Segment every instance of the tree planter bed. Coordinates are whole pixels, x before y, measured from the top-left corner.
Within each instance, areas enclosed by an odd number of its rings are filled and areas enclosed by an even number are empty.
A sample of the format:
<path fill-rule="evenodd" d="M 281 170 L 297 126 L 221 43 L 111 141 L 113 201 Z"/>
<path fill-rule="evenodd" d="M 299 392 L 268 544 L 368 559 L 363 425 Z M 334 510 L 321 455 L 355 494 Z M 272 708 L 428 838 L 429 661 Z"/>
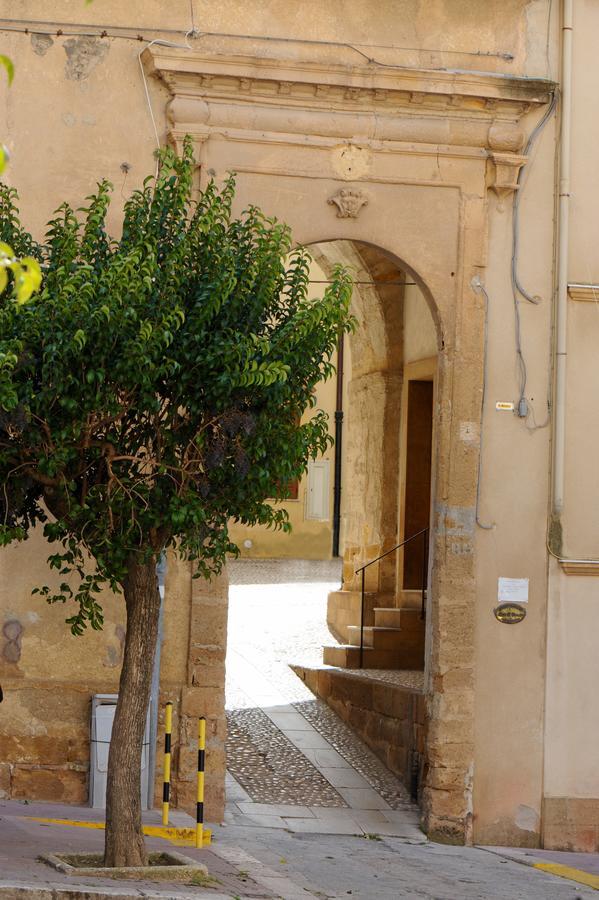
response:
<path fill-rule="evenodd" d="M 103 854 L 74 854 L 50 853 L 41 855 L 39 859 L 64 874 L 72 876 L 100 876 L 118 879 L 164 881 L 191 881 L 195 884 L 209 886 L 214 884 L 214 880 L 209 877 L 206 866 L 175 851 L 149 853 L 149 866 L 119 867 L 107 867 L 103 865 Z"/>

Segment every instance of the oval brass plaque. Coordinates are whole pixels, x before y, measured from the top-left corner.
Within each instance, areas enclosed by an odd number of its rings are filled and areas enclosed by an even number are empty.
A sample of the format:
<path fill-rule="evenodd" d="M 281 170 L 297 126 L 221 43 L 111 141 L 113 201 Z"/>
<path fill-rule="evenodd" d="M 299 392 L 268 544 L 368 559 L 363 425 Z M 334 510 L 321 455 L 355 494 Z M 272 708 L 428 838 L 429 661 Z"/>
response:
<path fill-rule="evenodd" d="M 494 608 L 494 614 L 497 620 L 504 624 L 516 624 L 522 621 L 526 615 L 526 609 L 524 606 L 514 603 L 503 603 Z"/>

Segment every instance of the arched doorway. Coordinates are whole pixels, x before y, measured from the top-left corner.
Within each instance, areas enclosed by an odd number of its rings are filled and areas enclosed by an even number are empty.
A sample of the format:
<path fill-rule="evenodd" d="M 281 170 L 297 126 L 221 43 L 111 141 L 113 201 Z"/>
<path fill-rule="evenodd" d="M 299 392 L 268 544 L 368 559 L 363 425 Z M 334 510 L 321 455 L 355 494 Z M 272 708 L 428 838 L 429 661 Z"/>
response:
<path fill-rule="evenodd" d="M 434 448 L 436 443 L 437 330 L 419 281 L 400 262 L 375 246 L 346 241 L 330 241 L 309 247 L 320 271 L 330 274 L 336 265 L 345 265 L 354 277 L 352 308 L 356 329 L 346 338 L 337 377 L 343 384 L 335 414 L 336 461 L 335 492 L 340 494 L 342 585 L 328 594 L 327 623 L 332 636 L 325 644 L 322 662 L 333 670 L 299 666 L 294 669 L 355 731 L 403 783 L 414 799 L 421 799 L 424 770 L 423 733 L 426 719 L 421 698 L 424 686 L 427 586 L 432 560 L 430 534 Z"/>
<path fill-rule="evenodd" d="M 270 50 L 253 45 L 253 56 L 241 55 L 238 46 L 222 38 L 218 53 L 191 52 L 154 45 L 143 53 L 147 69 L 164 81 L 170 93 L 168 112 L 169 139 L 177 145 L 188 132 L 196 142 L 200 185 L 236 170 L 238 210 L 253 203 L 290 224 L 297 242 L 313 245 L 334 238 L 358 246 L 365 266 L 383 266 L 384 257 L 419 286 L 435 322 L 438 352 L 436 372 L 435 423 L 428 630 L 426 779 L 422 794 L 425 829 L 431 834 L 456 843 L 471 840 L 474 719 L 476 492 L 480 437 L 485 308 L 475 280 L 486 264 L 487 188 L 504 195 L 515 189 L 515 177 L 522 163 L 519 120 L 531 106 L 547 100 L 540 84 L 451 72 L 373 70 L 369 65 L 342 67 L 302 52 L 292 61 L 273 59 Z M 382 544 L 396 528 L 386 493 L 379 517 Z M 384 439 L 396 440 L 391 429 Z M 393 333 L 392 319 L 384 324 Z"/>

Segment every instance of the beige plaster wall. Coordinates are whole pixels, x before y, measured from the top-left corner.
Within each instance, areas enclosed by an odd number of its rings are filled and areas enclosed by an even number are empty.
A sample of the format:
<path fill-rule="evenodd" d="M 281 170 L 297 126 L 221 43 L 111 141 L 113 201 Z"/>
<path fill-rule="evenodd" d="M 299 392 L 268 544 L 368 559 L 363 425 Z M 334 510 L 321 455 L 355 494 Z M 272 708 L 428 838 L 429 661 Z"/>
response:
<path fill-rule="evenodd" d="M 599 307 L 596 302 L 582 302 L 569 299 L 568 304 L 568 336 L 567 435 L 563 555 L 574 558 L 599 557 L 596 535 L 599 524 L 599 508 L 596 501 L 599 484 L 599 468 L 596 451 L 599 434 L 599 413 L 594 400 L 599 382 L 599 372 L 596 362 L 596 349 L 599 336 Z M 573 88 L 575 92 L 572 121 L 572 178 L 570 202 L 570 236 L 568 281 L 599 284 L 599 269 L 597 211 L 599 200 L 599 174 L 596 162 L 596 149 L 599 138 L 599 98 L 595 89 L 598 69 L 594 37 L 599 27 L 599 10 L 594 4 L 576 3 L 574 7 L 573 58 Z"/>
<path fill-rule="evenodd" d="M 438 348 L 436 329 L 427 302 L 420 288 L 414 284 L 409 283 L 405 286 L 403 301 L 404 315 L 403 358 L 405 364 L 436 356 Z"/>
<path fill-rule="evenodd" d="M 597 851 L 599 844 L 599 782 L 597 764 L 592 750 L 599 742 L 599 716 L 595 688 L 599 675 L 595 640 L 599 610 L 599 581 L 597 576 L 578 577 L 566 574 L 551 560 L 548 617 L 545 783 L 546 803 L 544 829 L 545 846 L 578 848 Z M 599 308 L 596 303 L 568 299 L 568 326 L 566 444 L 562 555 L 576 559 L 599 559 L 599 497 L 599 407 L 596 400 L 599 384 L 597 349 L 599 342 Z M 574 3 L 573 59 L 572 170 L 570 202 L 569 282 L 599 284 L 597 209 L 599 202 L 599 176 L 596 163 L 596 149 L 599 138 L 599 98 L 595 89 L 598 69 L 595 38 L 599 24 L 599 10 L 594 4 Z"/>
<path fill-rule="evenodd" d="M 547 703 L 546 726 L 545 795 L 549 797 L 588 798 L 599 798 L 599 769 L 596 756 L 597 700 L 597 651 L 596 628 L 591 626 L 597 619 L 598 588 L 596 578 L 568 576 L 560 572 L 555 564 L 554 585 L 549 598 Z"/>
<path fill-rule="evenodd" d="M 108 594 L 102 597 L 105 619 L 104 629 L 99 634 L 88 629 L 82 637 L 73 637 L 64 621 L 73 611 L 68 606 L 50 607 L 40 595 L 31 596 L 32 588 L 48 584 L 56 589 L 61 579 L 51 574 L 45 563 L 49 549 L 38 531 L 26 543 L 4 549 L 0 555 L 0 681 L 4 694 L 0 719 L 0 797 L 25 797 L 66 802 L 85 802 L 87 798 L 91 696 L 97 693 L 113 693 L 117 689 L 121 663 L 125 616 L 122 601 Z"/>
<path fill-rule="evenodd" d="M 291 6 L 284 0 L 251 0 L 242 4 L 237 0 L 227 0 L 217 5 L 205 0 L 194 0 L 195 8 L 202 30 L 230 32 L 255 36 L 266 35 L 277 37 L 332 42 L 337 45 L 330 48 L 331 58 L 351 64 L 365 61 L 354 52 L 338 45 L 343 42 L 352 43 L 367 55 L 389 64 L 436 66 L 479 69 L 485 71 L 509 71 L 515 74 L 544 74 L 547 65 L 545 39 L 549 3 L 545 0 L 531 3 L 527 0 L 488 0 L 483 4 L 475 0 L 462 0 L 457 15 L 455 3 L 450 0 L 386 0 L 377 4 L 374 17 L 370 0 L 326 0 L 304 0 L 300 6 Z M 507 60 L 487 53 L 512 55 L 514 60 Z M 286 52 L 294 54 L 291 46 Z"/>
<path fill-rule="evenodd" d="M 550 371 L 553 185 L 555 122 L 551 120 L 544 131 L 528 166 L 522 195 L 519 252 L 521 282 L 544 300 L 537 306 L 521 301 L 522 345 L 528 372 L 526 395 L 534 412 L 525 422 L 511 412 L 496 411 L 497 401 L 518 401 L 513 303 L 510 285 L 512 225 L 510 209 L 501 210 L 495 198 L 490 199 L 488 267 L 481 277 L 489 294 L 487 384 L 482 431 L 483 446 L 478 519 L 486 528 L 473 522 L 477 551 L 475 754 L 474 765 L 474 839 L 484 843 L 512 842 L 535 846 L 540 839 L 543 788 L 545 645 L 547 582 L 546 526 L 549 485 L 550 430 L 546 425 Z M 494 618 L 493 608 L 497 603 L 497 581 L 500 576 L 531 579 L 527 618 L 517 626 L 502 625 Z M 474 421 L 471 426 L 475 434 L 480 424 Z M 471 438 L 464 432 L 465 444 Z"/>

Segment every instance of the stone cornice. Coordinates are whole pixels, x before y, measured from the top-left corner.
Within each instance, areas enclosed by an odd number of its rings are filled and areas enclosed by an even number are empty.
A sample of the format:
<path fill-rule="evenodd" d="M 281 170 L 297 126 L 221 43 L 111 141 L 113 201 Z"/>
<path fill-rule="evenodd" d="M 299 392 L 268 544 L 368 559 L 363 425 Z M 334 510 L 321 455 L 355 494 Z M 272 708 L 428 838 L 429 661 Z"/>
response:
<path fill-rule="evenodd" d="M 472 71 L 439 71 L 422 68 L 384 69 L 374 65 L 340 65 L 336 63 L 219 53 L 209 54 L 155 45 L 145 50 L 142 57 L 147 72 L 163 80 L 175 96 L 202 98 L 216 102 L 228 99 L 242 102 L 250 99 L 267 105 L 303 107 L 314 109 L 360 112 L 406 109 L 418 115 L 481 118 L 487 122 L 499 120 L 514 122 L 532 108 L 548 102 L 553 85 L 545 80 L 512 77 Z"/>

